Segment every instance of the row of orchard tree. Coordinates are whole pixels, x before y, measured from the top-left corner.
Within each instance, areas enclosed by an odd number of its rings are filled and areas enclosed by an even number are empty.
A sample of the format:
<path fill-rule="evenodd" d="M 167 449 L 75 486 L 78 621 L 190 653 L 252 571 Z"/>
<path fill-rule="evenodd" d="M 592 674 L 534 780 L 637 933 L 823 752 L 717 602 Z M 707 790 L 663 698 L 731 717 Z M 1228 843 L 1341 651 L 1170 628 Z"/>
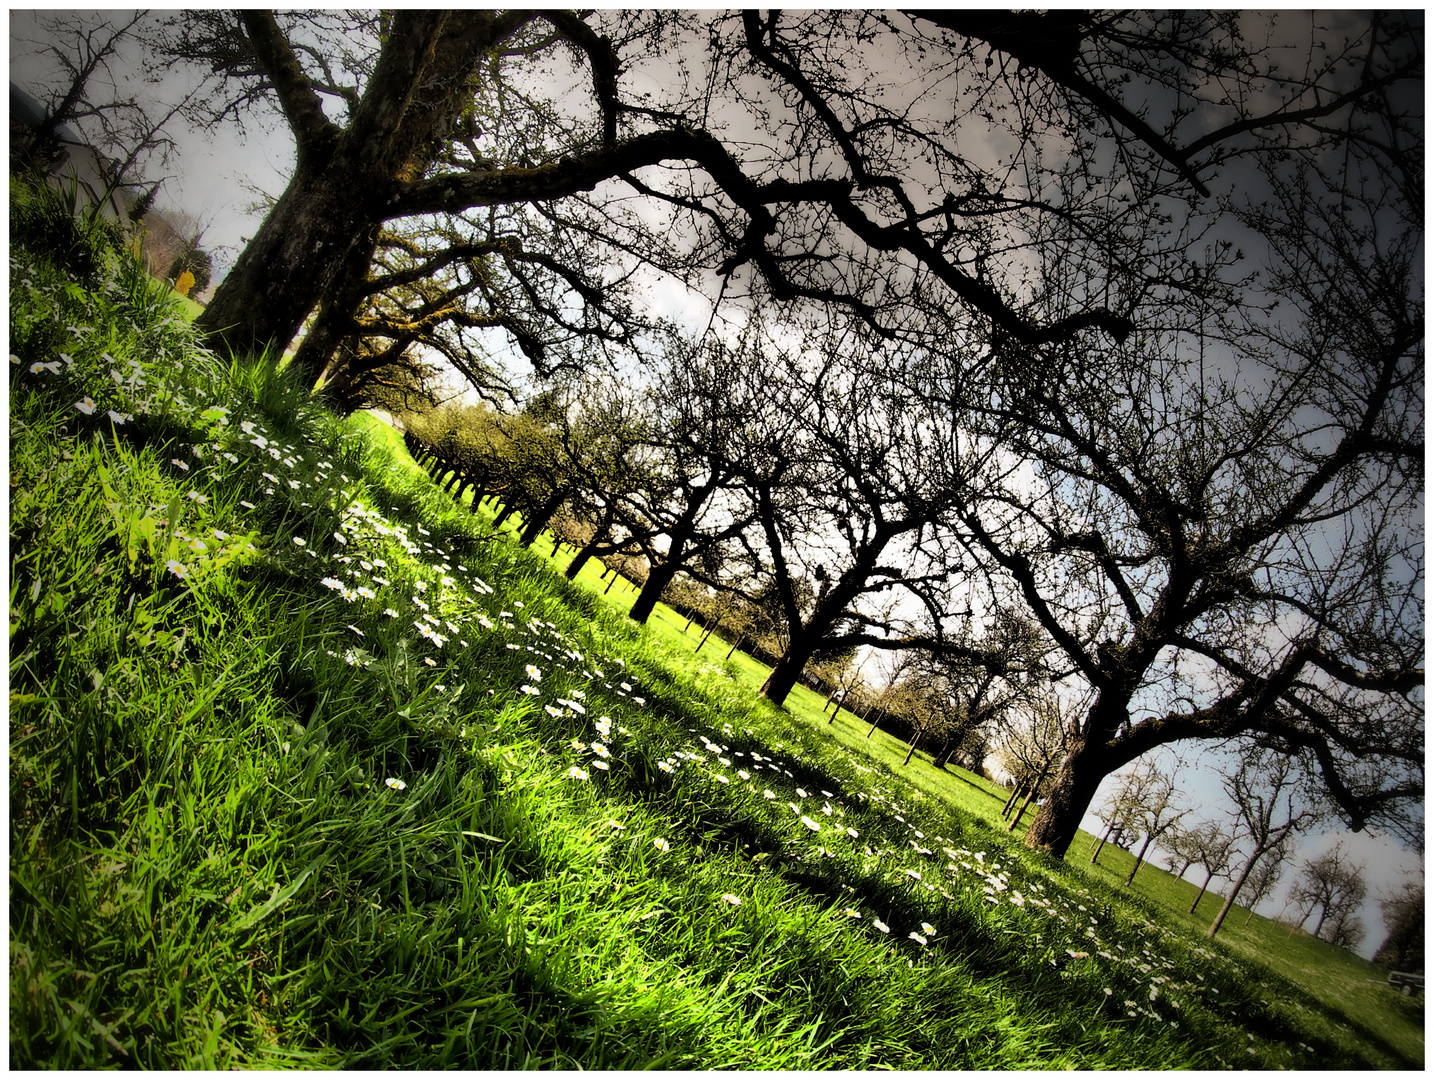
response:
<path fill-rule="evenodd" d="M 1423 32 L 1418 12 L 569 11 L 565 9 L 358 12 L 191 11 L 161 16 L 137 29 L 160 76 L 188 70 L 204 83 L 185 115 L 283 131 L 297 150 L 292 176 L 199 321 L 219 348 L 282 349 L 305 329 L 291 366 L 345 406 L 412 387 L 426 364 L 441 363 L 495 398 L 512 385 L 499 356 L 516 355 L 553 397 L 540 416 L 596 537 L 640 550 L 649 567 L 635 616 L 681 574 L 715 590 L 762 591 L 785 643 L 762 693 L 780 703 L 821 650 L 916 648 L 995 701 L 1026 680 L 1081 709 L 1069 717 L 1026 843 L 1063 856 L 1103 779 L 1162 747 L 1235 741 L 1290 762 L 1346 824 L 1422 842 Z M 704 332 L 673 326 L 677 296 Z"/>
<path fill-rule="evenodd" d="M 1215 807 L 1189 805 L 1181 795 L 1177 776 L 1183 764 L 1177 759 L 1165 769 L 1148 759 L 1124 774 L 1099 811 L 1105 830 L 1091 845 L 1090 862 L 1097 863 L 1107 843 L 1134 850 L 1134 862 L 1123 884 L 1129 887 L 1154 847 L 1164 850 L 1169 870 L 1179 879 L 1195 866 L 1201 885 L 1187 911 L 1194 915 L 1216 877 L 1229 886 L 1207 932 L 1214 938 L 1237 901 L 1247 908 L 1246 925 L 1257 906 L 1274 895 L 1293 859 L 1298 838 L 1323 823 L 1329 810 L 1291 758 L 1270 751 L 1246 748 L 1227 763 L 1222 775 L 1227 813 L 1221 817 L 1202 817 Z M 1364 864 L 1353 861 L 1341 841 L 1304 860 L 1286 892 L 1283 917 L 1292 934 L 1314 920 L 1309 935 L 1353 951 L 1368 933 L 1359 911 L 1368 894 Z M 1395 969 L 1423 972 L 1423 882 L 1410 878 L 1379 898 L 1388 934 L 1375 960 Z"/>
<path fill-rule="evenodd" d="M 569 578 L 596 556 L 641 584 L 630 615 L 645 623 L 660 598 L 722 630 L 725 637 L 773 666 L 761 693 L 780 705 L 803 677 L 843 704 L 897 720 L 913 742 L 930 739 L 938 757 L 981 766 L 988 734 L 1018 702 L 1025 707 L 1049 690 L 1048 647 L 1032 622 L 999 610 L 958 610 L 967 582 L 953 500 L 995 451 L 991 444 L 966 446 L 957 418 L 930 385 L 930 374 L 901 351 L 855 335 L 783 356 L 756 325 L 732 342 L 689 343 L 672 336 L 635 389 L 607 376 L 569 380 L 511 416 L 482 405 L 443 408 L 404 416 L 411 448 L 456 495 L 500 500 L 496 528 L 515 510 L 523 519 L 520 541 L 529 545 L 547 528 L 574 546 Z M 860 649 L 899 654 L 879 689 L 858 686 L 850 661 Z"/>

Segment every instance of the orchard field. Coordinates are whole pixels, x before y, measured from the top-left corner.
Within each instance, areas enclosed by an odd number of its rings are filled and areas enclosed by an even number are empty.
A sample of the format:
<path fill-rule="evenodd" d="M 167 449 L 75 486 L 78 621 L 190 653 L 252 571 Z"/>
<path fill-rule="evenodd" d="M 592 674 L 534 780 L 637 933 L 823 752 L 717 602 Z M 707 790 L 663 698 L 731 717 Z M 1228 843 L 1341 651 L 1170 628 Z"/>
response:
<path fill-rule="evenodd" d="M 1091 868 L 1083 836 L 1064 862 L 1027 850 L 998 820 L 1004 794 L 977 776 L 934 767 L 844 713 L 829 725 L 804 688 L 782 710 L 754 695 L 762 673 L 739 653 L 728 662 L 664 608 L 642 629 L 588 576 L 568 584 L 549 561 L 442 495 L 389 431 L 367 417 L 334 418 L 271 362 L 226 362 L 203 350 L 168 292 L 110 249 L 101 229 L 14 228 L 10 270 L 10 638 L 11 1066 L 17 1068 L 1073 1068 L 1423 1068 L 1422 1002 L 1392 994 L 1373 965 L 1240 912 L 1213 943 L 1184 911 L 1191 887 L 1150 866 L 1121 890 L 1130 855 L 1110 850 Z M 12 222 L 44 215 L 43 199 L 12 181 Z"/>

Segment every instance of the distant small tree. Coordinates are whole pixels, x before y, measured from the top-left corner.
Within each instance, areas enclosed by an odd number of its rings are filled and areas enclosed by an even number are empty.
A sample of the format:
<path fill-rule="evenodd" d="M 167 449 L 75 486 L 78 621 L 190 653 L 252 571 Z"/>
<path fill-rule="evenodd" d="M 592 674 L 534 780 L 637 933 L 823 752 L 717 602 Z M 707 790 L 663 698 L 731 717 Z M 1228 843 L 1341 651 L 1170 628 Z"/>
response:
<path fill-rule="evenodd" d="M 912 727 L 907 755 L 902 762 L 903 766 L 909 763 L 923 737 L 930 735 L 939 737 L 953 731 L 959 726 L 961 717 L 947 681 L 939 676 L 939 664 L 934 664 L 930 657 L 920 657 L 915 674 L 894 691 L 895 702 L 887 709 L 905 717 Z"/>
<path fill-rule="evenodd" d="M 881 688 L 869 687 L 863 697 L 863 719 L 873 720 L 865 735 L 869 739 L 876 729 L 880 720 L 880 711 L 886 708 L 888 700 L 916 662 L 916 654 L 910 650 L 884 654 L 878 661 L 874 681 Z M 783 625 L 777 620 L 778 626 Z"/>
<path fill-rule="evenodd" d="M 1049 672 L 1043 662 L 1048 646 L 1033 623 L 1001 611 L 980 636 L 974 635 L 969 625 L 953 635 L 955 648 L 938 652 L 956 708 L 958 722 L 948 730 L 946 744 L 934 759 L 939 768 L 951 759 L 973 771 L 981 771 L 1001 728 L 1022 723 L 1022 716 L 1040 709 L 1054 710 L 1045 741 L 1065 746 L 1064 730 L 1066 725 L 1058 704 L 1049 694 Z"/>
<path fill-rule="evenodd" d="M 1362 919 L 1353 908 L 1347 908 L 1339 911 L 1326 923 L 1324 939 L 1331 944 L 1351 951 L 1358 947 L 1367 935 L 1368 931 Z"/>
<path fill-rule="evenodd" d="M 996 741 L 996 757 L 1003 767 L 1017 782 L 1006 808 L 1007 812 L 1016 809 L 1006 829 L 1011 832 L 1020 821 L 1026 808 L 1033 799 L 1043 798 L 1048 789 L 1057 765 L 1065 753 L 1068 729 L 1067 718 L 1061 702 L 1048 692 L 1044 694 L 1033 692 L 1023 703 L 1025 707 L 1012 709 L 1002 714 Z"/>
<path fill-rule="evenodd" d="M 1243 925 L 1248 925 L 1253 916 L 1255 907 L 1271 895 L 1282 876 L 1288 856 L 1289 843 L 1285 842 L 1272 848 L 1259 857 L 1245 880 L 1244 892 L 1247 915 Z"/>
<path fill-rule="evenodd" d="M 1188 910 L 1191 915 L 1195 912 L 1211 881 L 1216 875 L 1224 873 L 1229 866 L 1233 851 L 1234 835 L 1218 822 L 1210 821 L 1183 833 L 1183 843 L 1187 845 L 1193 856 L 1192 862 L 1197 863 L 1206 871 L 1205 880 Z"/>
<path fill-rule="evenodd" d="M 1169 773 L 1161 772 L 1154 762 L 1144 761 L 1136 771 L 1143 774 L 1139 801 L 1132 809 L 1132 823 L 1144 832 L 1144 839 L 1128 877 L 1123 884 L 1129 887 L 1142 863 L 1150 845 L 1177 825 L 1190 810 L 1178 808 L 1175 800 L 1176 790 L 1173 770 Z"/>
<path fill-rule="evenodd" d="M 1329 851 L 1315 858 L 1305 860 L 1301 873 L 1291 891 L 1290 902 L 1306 909 L 1296 925 L 1302 926 L 1316 912 L 1320 913 L 1311 935 L 1320 938 L 1327 923 L 1332 927 L 1345 925 L 1347 915 L 1357 909 L 1368 893 L 1363 876 L 1364 866 L 1350 863 L 1341 842 Z"/>
<path fill-rule="evenodd" d="M 1099 812 L 1099 816 L 1106 826 L 1105 832 L 1093 846 L 1090 862 L 1095 865 L 1105 845 L 1111 843 L 1124 848 L 1128 843 L 1127 834 L 1133 832 L 1131 808 L 1128 803 L 1122 800 L 1119 791 L 1107 801 Z"/>
<path fill-rule="evenodd" d="M 1425 919 L 1424 900 L 1424 884 L 1422 879 L 1405 882 L 1393 892 L 1380 898 L 1380 905 L 1388 932 L 1384 942 L 1374 957 L 1374 962 L 1395 970 L 1414 972 L 1423 972 Z"/>
<path fill-rule="evenodd" d="M 1231 890 L 1206 935 L 1215 937 L 1246 883 L 1251 883 L 1251 896 L 1258 885 L 1268 883 L 1266 894 L 1278 878 L 1277 869 L 1287 856 L 1294 834 L 1324 818 L 1327 813 L 1325 808 L 1302 797 L 1301 784 L 1310 777 L 1311 770 L 1295 756 L 1256 745 L 1247 748 L 1238 767 L 1224 778 L 1224 786 L 1234 805 L 1236 826 L 1241 830 L 1248 856 L 1243 866 L 1233 877 Z M 1260 868 L 1261 863 L 1273 860 L 1275 864 Z M 1246 905 L 1252 909 L 1261 896 Z M 1258 868 L 1261 876 L 1251 880 Z"/>
<path fill-rule="evenodd" d="M 1114 842 L 1123 847 L 1139 833 L 1146 819 L 1144 808 L 1148 805 L 1157 805 L 1169 799 L 1173 786 L 1167 791 L 1165 782 L 1156 768 L 1147 763 L 1125 774 L 1120 786 L 1108 797 L 1101 815 L 1107 826 L 1106 832 L 1093 851 L 1091 862 L 1096 863 L 1105 843 Z M 1148 835 L 1137 861 L 1137 868 L 1150 841 Z M 1121 843 L 1123 837 L 1127 843 Z"/>
<path fill-rule="evenodd" d="M 1202 825 L 1190 828 L 1178 826 L 1168 831 L 1162 839 L 1160 846 L 1167 853 L 1166 864 L 1171 873 L 1180 879 L 1197 858 L 1196 850 L 1193 838 L 1197 830 L 1205 827 L 1208 823 Z"/>
<path fill-rule="evenodd" d="M 854 666 L 855 652 L 851 651 L 837 656 L 831 659 L 812 663 L 811 670 L 829 690 L 823 708 L 823 712 L 830 708 L 834 720 L 845 698 L 861 681 L 861 674 Z"/>

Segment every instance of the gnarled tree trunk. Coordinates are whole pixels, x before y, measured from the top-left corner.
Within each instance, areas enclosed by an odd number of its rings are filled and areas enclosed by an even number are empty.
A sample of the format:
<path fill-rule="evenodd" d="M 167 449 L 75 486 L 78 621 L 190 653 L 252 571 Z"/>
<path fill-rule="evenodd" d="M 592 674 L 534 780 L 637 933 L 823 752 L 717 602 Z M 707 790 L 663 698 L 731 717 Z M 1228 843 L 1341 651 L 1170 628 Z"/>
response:
<path fill-rule="evenodd" d="M 366 241 L 385 218 L 400 190 L 427 167 L 445 128 L 472 92 L 470 80 L 482 56 L 529 15 L 484 11 L 455 12 L 402 10 L 396 14 L 372 75 L 346 129 L 327 119 L 319 96 L 271 12 L 246 10 L 241 17 L 256 57 L 273 84 L 297 145 L 297 165 L 290 183 L 196 324 L 238 354 L 286 348 L 347 262 L 355 244 Z M 327 359 L 316 341 L 299 370 L 312 386 Z"/>
<path fill-rule="evenodd" d="M 353 188 L 353 179 L 339 170 L 299 170 L 195 324 L 203 331 L 221 338 L 232 354 L 257 354 L 269 348 L 277 354 L 286 349 L 347 255 L 371 210 Z M 307 386 L 314 382 L 320 372 L 301 369 Z"/>
<path fill-rule="evenodd" d="M 652 566 L 637 598 L 629 612 L 629 617 L 639 623 L 645 623 L 651 615 L 665 588 L 674 579 L 681 568 L 680 564 L 669 559 Z"/>
<path fill-rule="evenodd" d="M 1103 753 L 1087 737 L 1073 740 L 1042 805 L 1025 837 L 1026 846 L 1063 858 L 1079 829 L 1080 822 L 1093 800 L 1100 783 L 1110 770 Z"/>

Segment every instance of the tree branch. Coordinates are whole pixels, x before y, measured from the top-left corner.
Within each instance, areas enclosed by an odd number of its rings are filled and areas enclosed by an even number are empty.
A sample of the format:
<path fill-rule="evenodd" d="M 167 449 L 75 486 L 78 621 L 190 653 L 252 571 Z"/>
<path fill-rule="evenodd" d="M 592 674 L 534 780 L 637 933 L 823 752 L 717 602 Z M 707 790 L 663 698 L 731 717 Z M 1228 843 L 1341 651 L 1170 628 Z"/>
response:
<path fill-rule="evenodd" d="M 320 163 L 332 153 L 340 136 L 339 129 L 323 114 L 322 103 L 272 12 L 265 10 L 243 10 L 241 19 L 252 46 L 279 98 L 281 108 L 295 137 L 300 167 Z"/>

